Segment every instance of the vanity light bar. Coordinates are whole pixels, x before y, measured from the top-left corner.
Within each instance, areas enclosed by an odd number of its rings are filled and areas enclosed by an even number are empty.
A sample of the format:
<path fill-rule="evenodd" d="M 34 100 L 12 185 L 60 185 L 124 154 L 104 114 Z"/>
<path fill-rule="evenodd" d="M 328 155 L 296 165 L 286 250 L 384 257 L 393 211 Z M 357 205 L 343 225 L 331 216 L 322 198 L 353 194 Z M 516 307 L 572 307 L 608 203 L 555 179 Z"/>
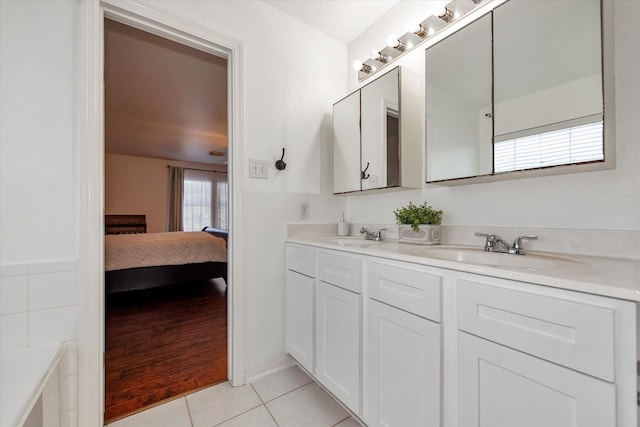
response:
<path fill-rule="evenodd" d="M 415 28 L 399 37 L 391 34 L 387 39 L 387 46 L 379 51 L 373 51 L 373 57 L 363 61 L 358 60 L 354 61 L 353 66 L 354 70 L 358 71 L 358 80 L 361 81 L 372 75 L 382 67 L 408 52 L 455 21 L 472 11 L 487 0 L 452 0 L 445 7 L 442 13 L 438 16 L 432 15 L 427 18 L 415 26 Z"/>

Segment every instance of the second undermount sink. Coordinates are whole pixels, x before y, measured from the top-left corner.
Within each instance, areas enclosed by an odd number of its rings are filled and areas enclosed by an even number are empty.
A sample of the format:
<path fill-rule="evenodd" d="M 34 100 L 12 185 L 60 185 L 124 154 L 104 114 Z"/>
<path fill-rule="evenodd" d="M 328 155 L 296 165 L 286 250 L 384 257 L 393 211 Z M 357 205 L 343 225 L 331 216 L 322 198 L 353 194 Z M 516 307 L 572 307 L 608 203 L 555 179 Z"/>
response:
<path fill-rule="evenodd" d="M 517 255 L 491 252 L 487 252 L 479 248 L 471 248 L 451 246 L 433 246 L 426 248 L 422 248 L 421 255 L 432 258 L 492 267 L 525 269 L 528 270 L 543 270 L 560 268 L 579 264 L 579 261 L 565 257 L 530 253 L 525 255 Z"/>

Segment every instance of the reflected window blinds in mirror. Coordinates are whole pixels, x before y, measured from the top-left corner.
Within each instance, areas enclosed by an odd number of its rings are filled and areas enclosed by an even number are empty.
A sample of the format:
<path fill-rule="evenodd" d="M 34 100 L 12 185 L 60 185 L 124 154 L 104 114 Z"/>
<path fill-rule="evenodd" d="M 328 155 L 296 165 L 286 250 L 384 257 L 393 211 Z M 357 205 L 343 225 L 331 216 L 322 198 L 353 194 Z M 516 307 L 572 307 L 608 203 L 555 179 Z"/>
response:
<path fill-rule="evenodd" d="M 600 2 L 591 0 L 568 0 L 540 3 L 523 0 L 511 0 L 494 10 L 494 115 L 495 172 L 540 168 L 565 164 L 603 160 L 602 137 L 603 105 L 600 17 Z"/>
<path fill-rule="evenodd" d="M 521 0 L 510 0 L 498 6 L 491 12 L 426 50 L 425 75 L 426 79 L 427 167 L 427 182 L 441 182 L 451 185 L 464 183 L 605 169 L 615 167 L 613 129 L 613 95 L 612 2 L 593 0 L 568 0 L 544 2 Z"/>
<path fill-rule="evenodd" d="M 400 67 L 396 67 L 335 104 L 333 110 L 334 180 L 334 193 L 354 193 L 364 191 L 384 191 L 401 188 L 421 188 L 423 180 L 423 128 L 421 124 L 423 115 L 422 103 L 420 97 L 422 91 L 419 76 Z"/>

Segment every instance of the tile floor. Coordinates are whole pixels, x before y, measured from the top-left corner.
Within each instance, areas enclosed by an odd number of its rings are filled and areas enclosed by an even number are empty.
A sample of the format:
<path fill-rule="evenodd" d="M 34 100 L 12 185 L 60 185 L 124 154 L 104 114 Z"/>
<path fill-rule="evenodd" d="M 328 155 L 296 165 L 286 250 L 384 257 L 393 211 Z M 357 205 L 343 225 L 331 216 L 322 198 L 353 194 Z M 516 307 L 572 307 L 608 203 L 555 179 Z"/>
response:
<path fill-rule="evenodd" d="M 107 427 L 298 427 L 359 427 L 359 424 L 303 371 L 299 367 L 295 366 L 241 387 L 231 387 L 228 382 L 211 387 L 161 405 L 109 424 Z"/>

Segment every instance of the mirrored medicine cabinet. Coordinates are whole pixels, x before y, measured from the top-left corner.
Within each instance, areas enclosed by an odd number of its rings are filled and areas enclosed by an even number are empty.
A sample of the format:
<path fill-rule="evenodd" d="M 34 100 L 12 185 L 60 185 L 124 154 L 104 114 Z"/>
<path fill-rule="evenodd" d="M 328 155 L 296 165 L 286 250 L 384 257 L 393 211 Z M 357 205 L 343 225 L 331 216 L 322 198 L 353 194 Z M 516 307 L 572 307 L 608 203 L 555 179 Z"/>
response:
<path fill-rule="evenodd" d="M 422 124 L 423 110 L 421 99 L 422 90 L 419 76 L 403 68 L 397 67 L 334 104 L 333 111 L 334 194 L 367 192 L 406 188 L 421 188 L 423 181 L 423 128 Z"/>
<path fill-rule="evenodd" d="M 542 2 L 523 0 L 508 0 L 490 12 L 426 49 L 425 68 L 426 89 L 426 182 L 448 185 L 614 168 L 613 106 L 612 2 L 595 0 L 569 0 Z"/>

